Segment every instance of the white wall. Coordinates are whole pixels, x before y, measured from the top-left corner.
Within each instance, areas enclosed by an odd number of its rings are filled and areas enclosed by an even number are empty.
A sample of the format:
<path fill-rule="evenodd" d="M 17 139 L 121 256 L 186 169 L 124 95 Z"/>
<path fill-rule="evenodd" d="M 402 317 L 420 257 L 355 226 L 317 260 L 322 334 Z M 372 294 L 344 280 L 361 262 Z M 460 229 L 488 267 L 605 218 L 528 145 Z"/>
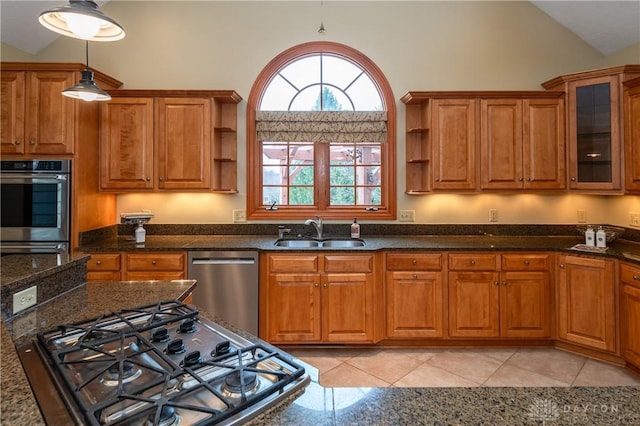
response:
<path fill-rule="evenodd" d="M 397 100 L 409 90 L 541 90 L 540 83 L 561 74 L 640 61 L 637 55 L 639 47 L 626 49 L 606 58 L 528 2 L 396 1 L 324 1 L 292 1 L 278 2 L 210 1 L 111 1 L 102 10 L 122 23 L 128 33 L 125 39 L 114 43 L 93 43 L 90 47 L 91 66 L 124 81 L 124 88 L 190 89 L 234 89 L 246 99 L 257 75 L 275 55 L 297 44 L 321 39 L 343 43 L 361 51 L 375 62 L 387 76 Z M 404 105 L 398 100 L 398 208 L 416 210 L 416 221 L 422 223 L 487 223 L 489 207 L 498 209 L 500 223 L 575 223 L 577 205 L 587 211 L 589 221 L 627 225 L 629 210 L 640 210 L 638 197 L 507 195 L 442 195 L 410 196 L 404 195 Z M 118 196 L 118 213 L 148 208 L 156 214 L 155 223 L 230 223 L 233 209 L 243 209 L 246 197 L 245 164 L 242 160 L 238 167 L 239 195 L 199 194 L 131 194 Z M 36 61 L 84 62 L 84 46 L 82 41 L 62 37 L 32 59 Z M 245 158 L 245 100 L 239 106 L 239 159 Z M 26 60 L 17 53 L 2 47 L 2 60 Z M 328 30 L 324 37 L 316 34 L 321 18 Z"/>

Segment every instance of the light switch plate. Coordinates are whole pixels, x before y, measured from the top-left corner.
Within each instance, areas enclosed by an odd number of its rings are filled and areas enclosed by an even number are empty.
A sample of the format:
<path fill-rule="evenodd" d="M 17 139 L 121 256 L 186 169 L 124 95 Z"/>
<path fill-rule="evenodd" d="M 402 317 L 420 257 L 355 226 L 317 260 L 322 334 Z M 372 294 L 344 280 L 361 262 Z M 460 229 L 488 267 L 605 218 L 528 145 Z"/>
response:
<path fill-rule="evenodd" d="M 37 286 L 33 286 L 31 287 L 16 293 L 13 296 L 13 315 L 36 304 L 37 302 Z"/>
<path fill-rule="evenodd" d="M 236 223 L 242 223 L 246 222 L 246 210 L 237 209 L 233 209 L 233 222 Z"/>
<path fill-rule="evenodd" d="M 498 222 L 498 210 L 496 209 L 490 209 L 489 212 L 489 221 L 492 222 Z"/>

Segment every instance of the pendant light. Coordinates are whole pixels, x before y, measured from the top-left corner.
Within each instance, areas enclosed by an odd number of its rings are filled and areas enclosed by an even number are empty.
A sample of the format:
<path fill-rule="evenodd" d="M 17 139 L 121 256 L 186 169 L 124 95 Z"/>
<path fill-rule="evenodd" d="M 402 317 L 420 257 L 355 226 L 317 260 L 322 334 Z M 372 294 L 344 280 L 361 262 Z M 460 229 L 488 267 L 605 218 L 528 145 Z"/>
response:
<path fill-rule="evenodd" d="M 116 41 L 125 37 L 125 33 L 123 27 L 114 20 L 103 14 L 96 3 L 91 0 L 69 0 L 69 4 L 64 6 L 52 8 L 41 13 L 39 17 L 39 22 L 45 27 L 57 33 L 70 37 L 94 41 Z"/>
<path fill-rule="evenodd" d="M 88 41 L 86 41 L 86 68 L 82 71 L 80 80 L 77 84 L 62 91 L 62 95 L 69 97 L 86 101 L 107 101 L 111 99 L 111 96 L 105 91 L 99 88 L 93 79 L 94 74 L 89 68 Z"/>

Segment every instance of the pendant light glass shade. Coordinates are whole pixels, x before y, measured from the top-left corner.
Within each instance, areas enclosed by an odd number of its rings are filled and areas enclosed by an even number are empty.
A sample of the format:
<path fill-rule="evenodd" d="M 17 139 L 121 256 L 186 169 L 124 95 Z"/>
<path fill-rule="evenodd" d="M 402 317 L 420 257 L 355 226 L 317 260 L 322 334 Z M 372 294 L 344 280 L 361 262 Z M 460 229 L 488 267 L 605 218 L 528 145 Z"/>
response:
<path fill-rule="evenodd" d="M 39 17 L 39 22 L 45 27 L 57 33 L 70 37 L 93 41 L 101 41 L 106 42 L 119 40 L 125 37 L 125 32 L 122 26 L 112 19 L 102 13 L 96 3 L 90 0 L 70 0 L 69 5 L 52 8 L 41 13 Z"/>
<path fill-rule="evenodd" d="M 86 41 L 86 68 L 82 71 L 80 80 L 77 84 L 62 91 L 62 95 L 69 97 L 86 101 L 107 101 L 111 99 L 111 96 L 105 91 L 98 87 L 93 78 L 94 74 L 89 68 L 88 41 Z"/>

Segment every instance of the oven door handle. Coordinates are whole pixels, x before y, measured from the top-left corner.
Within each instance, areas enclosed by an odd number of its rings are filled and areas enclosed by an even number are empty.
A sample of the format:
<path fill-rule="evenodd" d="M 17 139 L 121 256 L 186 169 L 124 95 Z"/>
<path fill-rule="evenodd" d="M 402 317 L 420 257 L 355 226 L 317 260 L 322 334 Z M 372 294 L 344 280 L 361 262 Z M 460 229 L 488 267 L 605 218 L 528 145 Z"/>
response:
<path fill-rule="evenodd" d="M 68 179 L 68 175 L 63 174 L 61 175 L 55 175 L 33 174 L 22 174 L 18 175 L 12 174 L 4 174 L 0 176 L 0 181 L 3 183 L 19 183 L 28 182 L 36 180 L 51 181 L 55 181 L 66 182 Z"/>
<path fill-rule="evenodd" d="M 67 243 L 53 243 L 49 244 L 45 243 L 41 243 L 25 244 L 9 242 L 1 242 L 1 251 L 4 253 L 67 253 Z"/>

